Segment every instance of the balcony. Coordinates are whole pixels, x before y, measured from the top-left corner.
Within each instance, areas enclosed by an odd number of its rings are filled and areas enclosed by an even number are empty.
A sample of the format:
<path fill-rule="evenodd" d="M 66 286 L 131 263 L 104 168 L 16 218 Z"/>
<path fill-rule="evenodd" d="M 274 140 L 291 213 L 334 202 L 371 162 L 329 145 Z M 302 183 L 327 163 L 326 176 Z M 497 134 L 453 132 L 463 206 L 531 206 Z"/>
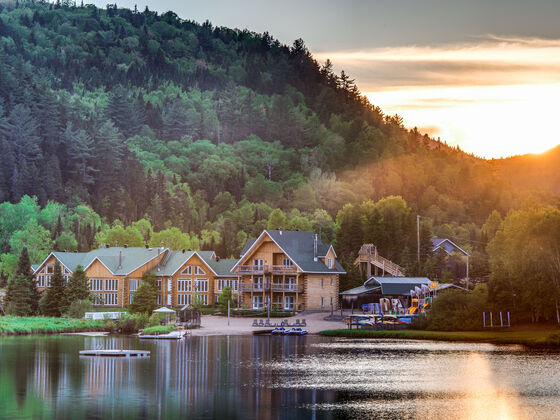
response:
<path fill-rule="evenodd" d="M 266 292 L 270 291 L 275 292 L 280 292 L 303 293 L 303 285 L 291 284 L 274 283 L 270 284 L 258 283 L 241 283 L 241 292 Z"/>
<path fill-rule="evenodd" d="M 278 275 L 281 274 L 297 274 L 297 270 L 295 266 L 277 265 L 240 265 L 237 269 L 238 275 L 249 275 L 269 273 Z"/>

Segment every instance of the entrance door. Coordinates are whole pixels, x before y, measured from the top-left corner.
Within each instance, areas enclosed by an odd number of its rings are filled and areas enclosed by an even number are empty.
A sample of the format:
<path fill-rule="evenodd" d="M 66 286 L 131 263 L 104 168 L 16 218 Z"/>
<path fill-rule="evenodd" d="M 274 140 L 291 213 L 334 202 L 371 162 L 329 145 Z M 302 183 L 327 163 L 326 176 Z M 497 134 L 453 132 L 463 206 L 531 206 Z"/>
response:
<path fill-rule="evenodd" d="M 294 306 L 294 297 L 292 296 L 285 296 L 284 305 L 284 309 L 287 310 L 293 310 Z"/>
<path fill-rule="evenodd" d="M 253 296 L 253 309 L 261 309 L 263 306 L 263 296 Z"/>

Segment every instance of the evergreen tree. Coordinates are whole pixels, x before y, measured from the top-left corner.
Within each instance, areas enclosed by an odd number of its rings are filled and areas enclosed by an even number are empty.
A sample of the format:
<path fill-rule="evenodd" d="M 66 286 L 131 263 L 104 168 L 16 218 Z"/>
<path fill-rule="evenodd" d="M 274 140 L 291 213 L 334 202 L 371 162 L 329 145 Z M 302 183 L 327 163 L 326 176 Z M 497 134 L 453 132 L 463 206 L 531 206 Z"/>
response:
<path fill-rule="evenodd" d="M 65 288 L 65 281 L 62 275 L 61 265 L 57 262 L 54 268 L 54 272 L 51 278 L 51 286 L 46 291 L 40 302 L 41 311 L 45 316 L 58 317 L 62 316 L 61 310 L 64 306 Z"/>
<path fill-rule="evenodd" d="M 158 291 L 156 285 L 156 275 L 150 272 L 145 272 L 142 278 L 142 284 L 134 294 L 133 302 L 128 307 L 129 313 L 142 313 L 151 314 L 158 307 L 157 300 Z"/>
<path fill-rule="evenodd" d="M 76 301 L 81 300 L 86 300 L 90 298 L 89 281 L 84 270 L 82 266 L 79 265 L 74 271 L 65 289 L 64 294 L 64 304 L 62 310 L 63 314 L 71 304 Z"/>
<path fill-rule="evenodd" d="M 10 315 L 21 316 L 27 316 L 32 315 L 32 310 L 29 304 L 28 297 L 28 290 L 27 279 L 24 275 L 18 274 L 13 277 L 9 283 L 5 301 L 5 313 Z"/>
<path fill-rule="evenodd" d="M 8 283 L 5 299 L 6 304 L 21 316 L 33 315 L 38 313 L 40 294 L 37 289 L 32 270 L 31 269 L 29 256 L 27 248 L 23 247 L 19 256 L 17 268 L 12 279 Z"/>

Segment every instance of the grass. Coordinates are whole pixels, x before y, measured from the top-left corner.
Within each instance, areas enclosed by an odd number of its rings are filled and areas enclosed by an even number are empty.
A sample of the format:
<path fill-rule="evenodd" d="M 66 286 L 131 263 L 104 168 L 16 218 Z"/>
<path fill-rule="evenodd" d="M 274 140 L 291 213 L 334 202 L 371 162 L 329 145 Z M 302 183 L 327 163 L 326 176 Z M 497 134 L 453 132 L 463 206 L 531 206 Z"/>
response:
<path fill-rule="evenodd" d="M 176 330 L 177 329 L 173 326 L 156 326 L 152 327 L 149 327 L 142 330 L 142 334 L 166 334 Z"/>
<path fill-rule="evenodd" d="M 328 330 L 319 332 L 321 335 L 338 337 L 359 338 L 380 338 L 403 339 L 419 339 L 443 341 L 487 342 L 497 344 L 520 344 L 528 346 L 541 347 L 560 347 L 560 330 L 513 330 L 499 331 L 495 330 L 489 331 L 466 331 L 456 332 L 409 330 L 382 331 L 366 330 L 357 330 L 339 329 L 337 330 Z"/>
<path fill-rule="evenodd" d="M 91 320 L 68 318 L 40 317 L 25 317 L 5 316 L 0 318 L 0 335 L 16 335 L 39 334 L 53 334 L 65 332 L 104 331 L 104 323 L 100 320 Z"/>

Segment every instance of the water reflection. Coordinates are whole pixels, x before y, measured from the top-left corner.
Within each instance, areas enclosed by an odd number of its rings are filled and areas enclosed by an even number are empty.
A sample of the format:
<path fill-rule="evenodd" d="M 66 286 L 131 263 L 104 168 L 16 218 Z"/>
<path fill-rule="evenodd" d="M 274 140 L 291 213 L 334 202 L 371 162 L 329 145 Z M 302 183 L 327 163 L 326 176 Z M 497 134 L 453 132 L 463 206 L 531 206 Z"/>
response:
<path fill-rule="evenodd" d="M 475 419 L 557 418 L 556 406 L 560 403 L 560 386 L 555 376 L 560 366 L 560 357 L 557 353 L 529 352 L 518 346 L 502 346 L 450 343 L 327 339 L 319 337 L 194 337 L 179 342 L 161 341 L 141 341 L 131 337 L 9 337 L 0 339 L 0 418 L 99 418 L 149 419 L 156 418 L 257 418 L 266 419 L 289 418 L 442 418 Z M 151 350 L 150 359 L 126 359 L 79 357 L 79 349 L 98 348 L 134 348 Z"/>

